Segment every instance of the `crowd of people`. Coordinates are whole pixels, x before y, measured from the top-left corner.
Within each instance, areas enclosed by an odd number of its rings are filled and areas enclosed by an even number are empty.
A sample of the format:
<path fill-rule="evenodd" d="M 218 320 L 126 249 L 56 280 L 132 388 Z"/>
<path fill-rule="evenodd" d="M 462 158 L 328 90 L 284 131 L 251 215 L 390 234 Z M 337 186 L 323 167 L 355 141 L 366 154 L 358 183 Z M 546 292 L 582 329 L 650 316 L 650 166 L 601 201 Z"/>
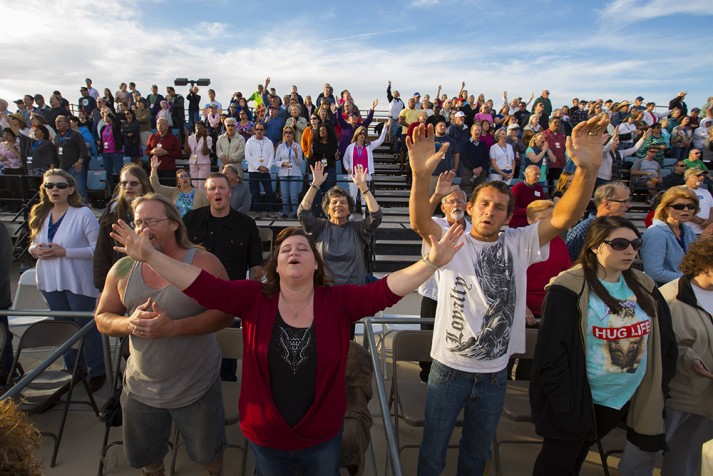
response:
<path fill-rule="evenodd" d="M 225 110 L 210 89 L 206 104 L 193 86 L 185 99 L 172 88 L 143 97 L 132 82 L 100 97 L 88 78 L 75 112 L 57 91 L 47 105 L 28 94 L 12 115 L 1 99 L 3 173 L 37 177 L 40 201 L 30 211 L 31 254 L 37 261 L 38 286 L 52 310 L 94 310 L 98 333 L 129 338 L 130 351 L 122 394 L 124 446 L 129 463 L 147 474 L 162 475 L 172 421 L 180 429 L 190 457 L 212 474 L 221 474 L 225 439 L 220 381 L 236 379 L 236 361 L 222 361 L 214 333 L 240 319 L 245 341 L 240 402 L 241 427 L 255 457 L 258 474 L 294 474 L 295 464 L 306 474 L 337 474 L 346 401 L 344 381 L 353 322 L 391 305 L 418 288 L 423 297 L 421 316 L 435 318 L 430 364 L 420 374 L 427 385 L 425 421 L 417 474 L 440 475 L 457 417 L 465 408 L 458 460 L 458 474 L 483 474 L 503 405 L 511 355 L 524 352 L 526 326 L 539 327 L 538 344 L 528 377 L 535 430 L 545 439 L 532 473 L 538 475 L 578 474 L 591 444 L 621 423 L 627 425 L 629 442 L 619 469 L 626 475 L 650 474 L 660 452 L 665 450 L 664 467 L 677 474 L 695 474 L 703 441 L 713 438 L 713 416 L 704 397 L 712 395 L 713 277 L 713 205 L 707 174 L 713 152 L 713 101 L 689 111 L 681 92 L 662 113 L 641 97 L 631 101 L 574 100 L 571 107 L 553 108 L 547 90 L 527 101 L 503 94 L 503 105 L 469 95 L 463 83 L 457 96 L 414 94 L 405 101 L 387 84 L 388 120 L 375 128 L 376 139 L 368 139 L 377 99 L 364 117 L 346 89 L 337 99 L 328 83 L 314 102 L 296 90 L 281 98 L 266 79 L 250 97 L 235 92 Z M 375 149 L 387 140 L 410 183 L 409 216 L 412 229 L 424 239 L 423 260 L 379 280 L 371 275 L 365 251 L 383 216 L 373 184 Z M 99 220 L 85 204 L 87 162 L 101 157 L 115 190 Z M 255 218 L 276 214 L 273 177 L 280 190 L 282 216 L 299 218 L 299 226 L 280 231 L 266 264 Z M 82 358 L 94 392 L 105 383 L 99 334 L 89 334 L 83 356 L 67 355 L 67 364 Z M 652 202 L 651 224 L 643 233 L 627 218 L 635 193 Z M 339 162 L 351 181 L 346 187 L 335 184 Z M 175 165 L 181 156 L 188 156 L 188 168 Z M 593 196 L 594 213 L 584 215 Z M 365 219 L 354 216 L 361 204 Z"/>

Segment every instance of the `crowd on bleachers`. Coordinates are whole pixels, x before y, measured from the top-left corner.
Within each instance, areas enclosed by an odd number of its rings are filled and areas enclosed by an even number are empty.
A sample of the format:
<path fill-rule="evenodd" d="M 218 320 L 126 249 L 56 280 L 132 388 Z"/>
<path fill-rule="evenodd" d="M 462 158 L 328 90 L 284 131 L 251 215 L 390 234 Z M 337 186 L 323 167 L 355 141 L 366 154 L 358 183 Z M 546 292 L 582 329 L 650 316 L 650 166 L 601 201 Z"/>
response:
<path fill-rule="evenodd" d="M 642 97 L 622 101 L 573 99 L 571 106 L 553 107 L 547 90 L 527 101 L 503 94 L 501 106 L 461 88 L 456 96 L 414 94 L 405 100 L 387 83 L 387 122 L 373 120 L 378 98 L 364 115 L 346 89 L 337 97 L 328 83 L 315 101 L 293 90 L 282 98 L 267 79 L 250 96 L 235 92 L 224 109 L 211 89 L 206 102 L 194 85 L 185 98 L 170 85 L 162 96 L 155 85 L 144 98 L 132 82 L 100 95 L 88 77 L 75 106 L 55 91 L 46 105 L 42 95 L 25 95 L 13 114 L 0 98 L 3 193 L 21 200 L 2 204 L 16 211 L 34 185 L 40 197 L 29 213 L 30 253 L 37 261 L 38 286 L 52 310 L 96 311 L 97 331 L 88 335 L 83 355 L 92 392 L 105 385 L 99 333 L 130 337 L 131 354 L 124 383 L 126 456 L 132 466 L 161 475 L 171 419 L 180 427 L 192 459 L 219 475 L 225 436 L 220 401 L 220 380 L 235 380 L 235 363 L 222 362 L 212 333 L 242 318 L 246 351 L 241 399 L 242 427 L 262 473 L 277 474 L 298 462 L 308 474 L 338 465 L 345 400 L 342 385 L 353 322 L 396 302 L 421 285 L 422 317 L 435 317 L 431 365 L 420 374 L 428 385 L 419 474 L 440 474 L 445 464 L 445 451 L 459 413 L 467 407 L 458 465 L 461 474 L 482 474 L 503 406 L 510 355 L 524 351 L 525 325 L 541 329 L 532 369 L 531 400 L 535 428 L 545 440 L 533 474 L 577 474 L 590 445 L 622 421 L 630 428 L 630 442 L 620 468 L 623 475 L 650 474 L 658 451 L 671 448 L 663 463 L 693 474 L 700 462 L 700 444 L 713 437 L 713 416 L 700 395 L 713 396 L 713 352 L 699 341 L 713 337 L 713 266 L 706 254 L 713 231 L 713 206 L 708 169 L 713 159 L 713 97 L 702 107 L 689 109 L 682 91 L 661 111 Z M 424 259 L 379 281 L 371 275 L 364 251 L 383 218 L 374 184 L 374 151 L 385 142 L 411 185 L 409 208 L 411 227 L 424 238 Z M 280 232 L 268 263 L 263 262 L 261 237 L 254 218 L 299 218 L 299 225 Z M 650 210 L 644 233 L 628 219 L 636 197 Z M 110 200 L 99 221 L 84 204 L 93 190 Z M 105 174 L 99 186 L 91 183 L 92 171 Z M 359 205 L 364 208 L 364 220 L 353 217 Z M 67 368 L 80 356 L 66 355 Z M 584 214 L 593 196 L 594 211 Z M 149 443 L 143 435 L 161 434 Z M 187 370 L 177 376 L 174 364 Z M 343 172 L 348 184 L 337 185 Z"/>

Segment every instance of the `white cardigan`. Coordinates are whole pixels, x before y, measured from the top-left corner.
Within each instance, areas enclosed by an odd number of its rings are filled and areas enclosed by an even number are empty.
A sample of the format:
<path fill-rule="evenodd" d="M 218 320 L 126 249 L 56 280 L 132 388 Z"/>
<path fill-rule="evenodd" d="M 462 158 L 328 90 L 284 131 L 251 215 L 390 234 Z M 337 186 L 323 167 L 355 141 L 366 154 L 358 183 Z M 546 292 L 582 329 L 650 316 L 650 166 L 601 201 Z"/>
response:
<path fill-rule="evenodd" d="M 368 163 L 367 180 L 369 180 L 374 170 L 374 166 L 373 151 L 383 143 L 385 139 L 388 127 L 384 125 L 381 135 L 367 146 L 365 148 L 367 152 Z M 346 173 L 353 168 L 353 155 L 356 142 L 352 142 L 348 146 L 344 154 L 343 163 Z"/>
<path fill-rule="evenodd" d="M 68 291 L 86 296 L 97 297 L 98 292 L 93 283 L 93 259 L 98 233 L 100 228 L 97 220 L 92 211 L 87 207 L 74 207 L 70 206 L 60 224 L 52 242 L 65 248 L 67 256 L 48 260 L 38 259 L 36 267 L 37 287 L 43 291 Z M 42 224 L 41 229 L 31 244 L 30 249 L 36 248 L 40 244 L 49 244 L 48 233 L 50 213 Z"/>

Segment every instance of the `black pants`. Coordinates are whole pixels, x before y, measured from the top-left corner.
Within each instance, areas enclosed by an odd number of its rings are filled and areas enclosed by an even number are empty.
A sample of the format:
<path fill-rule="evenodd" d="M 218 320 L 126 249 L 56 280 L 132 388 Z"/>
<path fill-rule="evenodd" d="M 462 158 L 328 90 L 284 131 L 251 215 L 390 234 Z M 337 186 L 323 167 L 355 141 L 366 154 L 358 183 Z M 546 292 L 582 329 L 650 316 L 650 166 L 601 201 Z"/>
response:
<path fill-rule="evenodd" d="M 564 440 L 558 440 L 545 438 L 540 452 L 533 467 L 533 476 L 574 476 L 579 474 L 583 463 L 586 458 L 591 443 L 581 440 L 572 439 Z M 619 422 L 625 419 L 628 410 L 629 402 L 620 411 L 609 407 L 594 405 L 594 411 L 598 437 L 602 438 L 615 428 Z"/>
<path fill-rule="evenodd" d="M 435 316 L 437 305 L 437 301 L 424 296 L 421 303 L 420 318 L 434 318 Z M 418 362 L 421 368 L 420 377 L 423 382 L 428 382 L 431 366 L 431 361 L 426 362 Z M 433 324 L 421 324 L 421 330 L 433 330 Z"/>

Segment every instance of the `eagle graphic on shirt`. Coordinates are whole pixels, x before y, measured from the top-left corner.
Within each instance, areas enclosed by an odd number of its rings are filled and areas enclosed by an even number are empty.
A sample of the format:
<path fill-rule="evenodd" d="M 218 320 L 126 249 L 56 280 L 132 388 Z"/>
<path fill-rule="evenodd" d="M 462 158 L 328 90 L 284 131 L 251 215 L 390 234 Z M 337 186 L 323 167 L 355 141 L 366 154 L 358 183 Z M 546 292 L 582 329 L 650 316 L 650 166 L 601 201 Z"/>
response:
<path fill-rule="evenodd" d="M 482 323 L 476 335 L 447 349 L 463 357 L 484 360 L 491 360 L 505 355 L 508 350 L 513 322 L 516 299 L 516 290 L 512 256 L 501 240 L 492 246 L 486 248 L 478 254 L 474 264 L 474 269 L 478 283 L 485 298 L 487 310 L 482 319 Z"/>

